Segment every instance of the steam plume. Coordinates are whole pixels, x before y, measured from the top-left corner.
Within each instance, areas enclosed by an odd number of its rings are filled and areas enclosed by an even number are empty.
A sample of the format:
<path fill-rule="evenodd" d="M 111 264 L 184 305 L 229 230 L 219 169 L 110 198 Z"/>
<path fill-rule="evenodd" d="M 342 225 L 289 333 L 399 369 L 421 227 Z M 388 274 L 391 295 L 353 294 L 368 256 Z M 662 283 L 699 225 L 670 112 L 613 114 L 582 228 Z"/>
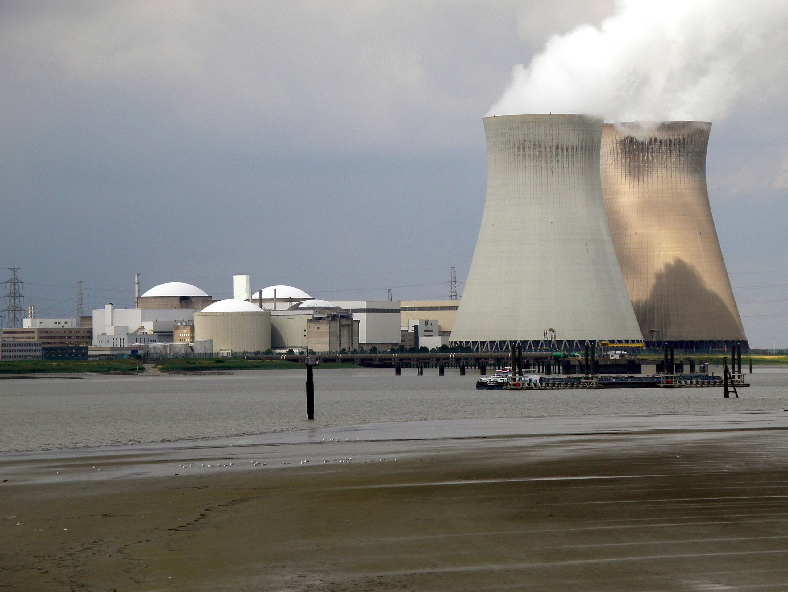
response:
<path fill-rule="evenodd" d="M 738 100 L 764 101 L 779 86 L 784 86 L 788 54 L 788 0 L 751 0 L 747 2 L 724 0 L 618 0 L 614 14 L 603 21 L 599 27 L 583 25 L 564 35 L 552 37 L 527 66 L 515 65 L 509 87 L 487 115 L 503 115 L 525 113 L 591 113 L 614 121 L 637 120 L 716 120 L 724 117 Z"/>

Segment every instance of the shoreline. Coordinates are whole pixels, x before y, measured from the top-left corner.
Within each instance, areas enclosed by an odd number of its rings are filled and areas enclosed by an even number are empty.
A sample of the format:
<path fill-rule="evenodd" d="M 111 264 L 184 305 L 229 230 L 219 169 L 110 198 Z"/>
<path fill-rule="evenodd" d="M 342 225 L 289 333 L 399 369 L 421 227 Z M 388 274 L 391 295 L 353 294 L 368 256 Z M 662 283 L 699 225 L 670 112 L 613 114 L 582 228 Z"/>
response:
<path fill-rule="evenodd" d="M 243 590 L 473 589 L 680 590 L 756 587 L 772 591 L 788 588 L 788 412 L 715 416 L 568 418 L 555 422 L 511 420 L 464 422 L 414 422 L 320 429 L 248 438 L 94 450 L 0 455 L 2 524 L 0 580 L 12 589 Z M 219 466 L 182 469 L 185 459 L 212 458 Z M 73 464 L 62 480 L 54 467 L 70 455 Z"/>

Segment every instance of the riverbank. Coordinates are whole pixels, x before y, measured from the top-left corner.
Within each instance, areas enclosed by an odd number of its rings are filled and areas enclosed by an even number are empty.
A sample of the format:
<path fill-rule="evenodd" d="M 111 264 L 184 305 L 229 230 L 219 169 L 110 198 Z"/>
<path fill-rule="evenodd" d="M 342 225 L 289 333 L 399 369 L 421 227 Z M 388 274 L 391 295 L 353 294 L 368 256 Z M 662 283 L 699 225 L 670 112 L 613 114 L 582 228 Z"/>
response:
<path fill-rule="evenodd" d="M 176 373 L 225 372 L 239 370 L 282 370 L 302 368 L 304 364 L 287 360 L 247 360 L 240 358 L 189 358 L 179 359 L 173 358 L 154 363 L 131 359 L 115 360 L 84 360 L 50 361 L 32 360 L 28 361 L 0 362 L 0 378 L 39 374 L 44 375 L 89 373 L 100 374 L 136 374 L 154 371 L 158 373 Z M 753 366 L 775 366 L 788 365 L 788 355 L 744 355 L 743 366 L 747 365 L 751 356 Z M 677 356 L 676 360 L 692 359 L 718 365 L 722 364 L 722 354 Z M 322 362 L 315 369 L 343 369 L 360 368 L 357 364 L 330 362 Z M 640 355 L 637 360 L 642 363 L 655 363 L 662 360 L 662 355 Z"/>
<path fill-rule="evenodd" d="M 282 435 L 275 447 L 242 441 L 152 449 L 91 451 L 70 456 L 66 453 L 0 456 L 1 492 L 0 581 L 13 590 L 333 590 L 468 589 L 677 590 L 744 589 L 783 590 L 788 587 L 788 466 L 785 416 L 745 414 L 730 418 L 617 418 L 574 420 L 560 430 L 536 420 L 516 430 L 515 423 L 433 424 L 428 422 L 380 428 L 372 440 L 353 440 L 352 431 Z"/>

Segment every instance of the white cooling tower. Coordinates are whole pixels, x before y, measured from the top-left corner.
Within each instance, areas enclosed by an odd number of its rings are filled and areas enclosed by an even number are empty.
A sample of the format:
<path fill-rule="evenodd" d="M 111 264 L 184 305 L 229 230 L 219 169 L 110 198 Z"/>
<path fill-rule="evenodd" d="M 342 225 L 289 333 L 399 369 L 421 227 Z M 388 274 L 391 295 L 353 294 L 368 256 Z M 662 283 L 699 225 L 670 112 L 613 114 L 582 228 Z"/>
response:
<path fill-rule="evenodd" d="M 520 341 L 527 350 L 548 341 L 559 347 L 576 347 L 586 342 L 607 341 L 642 342 L 642 338 L 622 277 L 605 216 L 599 170 L 602 120 L 581 115 L 518 115 L 484 118 L 488 157 L 488 179 L 486 203 L 474 255 L 451 336 L 452 342 L 481 351 L 505 349 L 510 341 Z"/>
<path fill-rule="evenodd" d="M 637 123 L 605 124 L 601 152 L 601 174 L 604 199 L 612 237 L 626 285 L 644 338 L 656 346 L 666 341 L 680 348 L 718 349 L 727 342 L 746 343 L 746 338 L 736 305 L 712 218 L 706 183 L 706 152 L 711 126 L 709 122 L 686 122 Z"/>

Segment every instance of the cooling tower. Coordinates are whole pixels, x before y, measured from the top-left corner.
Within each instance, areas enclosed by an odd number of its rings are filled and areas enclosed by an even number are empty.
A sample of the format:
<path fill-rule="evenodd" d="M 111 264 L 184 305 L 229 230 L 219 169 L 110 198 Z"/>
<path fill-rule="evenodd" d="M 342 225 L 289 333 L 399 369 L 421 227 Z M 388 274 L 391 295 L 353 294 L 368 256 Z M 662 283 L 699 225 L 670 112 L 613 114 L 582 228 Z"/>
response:
<path fill-rule="evenodd" d="M 604 210 L 599 171 L 599 153 L 603 121 L 580 115 L 518 115 L 484 118 L 488 157 L 488 180 L 486 202 L 476 247 L 450 341 L 480 351 L 505 349 L 510 341 L 520 341 L 526 350 L 545 345 L 576 347 L 590 341 L 642 341 L 614 250 Z"/>
<path fill-rule="evenodd" d="M 666 341 L 682 348 L 718 349 L 728 342 L 747 342 L 733 295 L 714 225 L 708 197 L 705 174 L 706 152 L 711 123 L 701 122 L 639 123 L 605 124 L 601 152 L 601 175 L 605 205 L 611 233 L 621 269 L 643 337 L 656 345 Z"/>

